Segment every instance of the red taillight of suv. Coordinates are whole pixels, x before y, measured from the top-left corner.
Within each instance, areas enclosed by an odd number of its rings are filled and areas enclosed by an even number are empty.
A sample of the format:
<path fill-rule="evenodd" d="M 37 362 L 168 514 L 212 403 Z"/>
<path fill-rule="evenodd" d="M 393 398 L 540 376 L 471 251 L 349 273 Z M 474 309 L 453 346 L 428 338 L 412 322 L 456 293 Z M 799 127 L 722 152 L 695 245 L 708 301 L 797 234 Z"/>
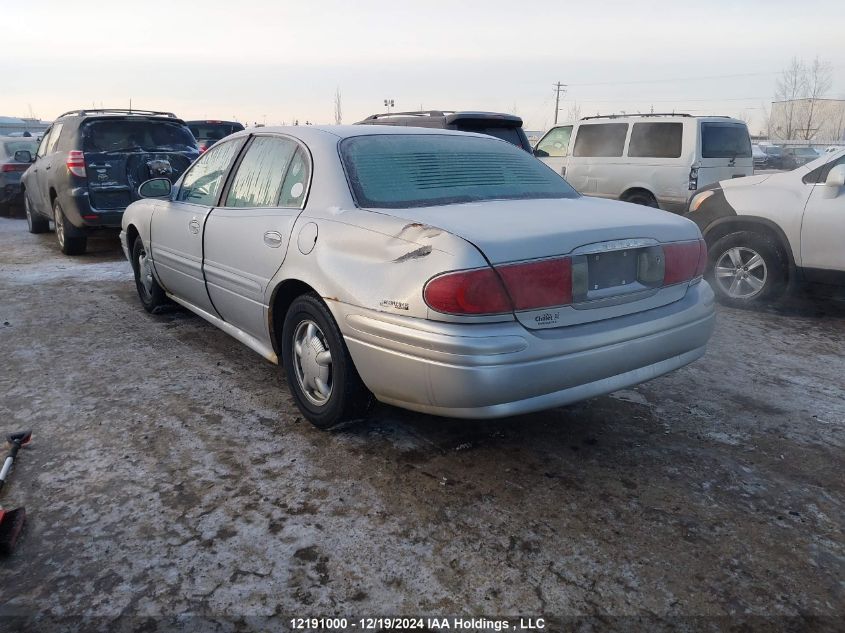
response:
<path fill-rule="evenodd" d="M 71 150 L 68 154 L 66 161 L 67 169 L 75 176 L 83 178 L 87 177 L 83 152 L 78 150 Z"/>
<path fill-rule="evenodd" d="M 663 246 L 665 260 L 663 285 L 665 286 L 692 280 L 703 275 L 707 262 L 707 246 L 703 239 L 695 241 L 667 244 Z"/>
<path fill-rule="evenodd" d="M 0 172 L 5 173 L 18 172 L 22 172 L 29 168 L 29 163 L 5 163 L 0 166 Z"/>
<path fill-rule="evenodd" d="M 528 310 L 569 304 L 572 300 L 572 285 L 571 262 L 570 258 L 557 258 L 543 261 L 504 265 L 493 268 L 447 273 L 429 281 L 424 290 L 425 301 L 431 308 L 440 312 L 455 314 L 496 314 L 519 310 Z"/>

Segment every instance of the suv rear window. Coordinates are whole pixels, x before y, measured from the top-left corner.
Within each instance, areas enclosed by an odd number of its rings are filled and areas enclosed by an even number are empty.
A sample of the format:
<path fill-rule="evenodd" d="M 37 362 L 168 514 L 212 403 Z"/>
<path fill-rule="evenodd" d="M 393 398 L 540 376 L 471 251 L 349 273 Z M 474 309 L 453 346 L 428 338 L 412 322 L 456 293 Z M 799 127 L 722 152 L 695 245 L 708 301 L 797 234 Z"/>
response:
<path fill-rule="evenodd" d="M 750 137 L 746 126 L 737 124 L 701 122 L 702 144 L 702 158 L 725 158 L 752 157 Z"/>
<path fill-rule="evenodd" d="M 633 124 L 628 153 L 629 157 L 676 158 L 681 157 L 683 124 L 676 122 L 644 122 Z"/>
<path fill-rule="evenodd" d="M 606 124 L 595 124 L 581 125 L 577 131 L 573 154 L 577 157 L 622 157 L 628 127 L 628 123 L 608 123 Z"/>
<path fill-rule="evenodd" d="M 167 121 L 136 119 L 118 119 L 114 120 L 96 120 L 85 124 L 83 135 L 83 150 L 90 152 L 131 151 L 135 149 L 150 150 L 180 150 L 197 147 L 196 142 L 187 127 L 180 123 Z"/>
<path fill-rule="evenodd" d="M 460 131 L 478 133 L 483 134 L 504 140 L 518 147 L 523 147 L 523 142 L 518 128 L 497 126 L 490 127 L 463 125 L 458 125 L 457 129 Z"/>
<path fill-rule="evenodd" d="M 526 152 L 512 145 L 492 139 L 442 135 L 403 135 L 362 136 L 347 138 L 340 143 L 341 157 L 354 198 L 359 206 L 378 208 L 405 208 L 453 204 L 496 199 L 571 198 L 579 196 L 561 177 Z"/>

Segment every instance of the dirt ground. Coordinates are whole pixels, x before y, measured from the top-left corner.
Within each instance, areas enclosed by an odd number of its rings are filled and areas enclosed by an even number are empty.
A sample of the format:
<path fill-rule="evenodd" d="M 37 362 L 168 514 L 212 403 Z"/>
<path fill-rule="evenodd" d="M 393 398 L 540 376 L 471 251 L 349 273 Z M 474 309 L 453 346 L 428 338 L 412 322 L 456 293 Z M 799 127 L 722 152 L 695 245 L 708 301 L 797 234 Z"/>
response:
<path fill-rule="evenodd" d="M 25 631 L 56 622 L 68 630 L 288 630 L 291 617 L 343 615 L 352 619 L 392 615 L 544 617 L 547 630 L 720 629 L 741 620 L 764 630 L 839 630 L 845 614 L 845 302 L 801 297 L 761 313 L 720 309 L 715 337 L 702 361 L 642 386 L 548 412 L 486 422 L 440 419 L 380 406 L 371 419 L 334 434 L 318 431 L 300 417 L 280 369 L 199 318 L 179 309 L 154 317 L 143 311 L 116 238 L 94 240 L 86 257 L 62 257 L 52 235 L 29 235 L 23 220 L 0 219 L 0 433 L 31 426 L 35 439 L 20 457 L 3 497 L 5 507 L 25 505 L 29 519 L 15 554 L 0 562 L 0 621 Z"/>

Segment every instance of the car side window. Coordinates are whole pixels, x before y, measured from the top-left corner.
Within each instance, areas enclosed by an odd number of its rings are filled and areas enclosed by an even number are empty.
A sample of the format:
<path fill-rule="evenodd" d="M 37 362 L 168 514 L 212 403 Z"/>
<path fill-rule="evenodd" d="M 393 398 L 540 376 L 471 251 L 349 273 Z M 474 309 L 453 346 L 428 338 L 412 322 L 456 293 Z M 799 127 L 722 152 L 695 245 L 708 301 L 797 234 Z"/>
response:
<path fill-rule="evenodd" d="M 52 154 L 54 151 L 63 127 L 63 123 L 58 123 L 52 127 L 46 149 L 46 154 Z"/>
<path fill-rule="evenodd" d="M 36 155 L 38 157 L 44 157 L 46 153 L 47 146 L 50 139 L 50 134 L 53 128 L 49 128 L 43 135 L 37 150 Z"/>
<path fill-rule="evenodd" d="M 564 157 L 568 156 L 569 147 L 573 126 L 562 126 L 551 130 L 541 139 L 536 148 L 536 150 L 544 152 L 548 157 Z"/>
<path fill-rule="evenodd" d="M 835 160 L 832 160 L 808 173 L 801 180 L 806 184 L 814 184 L 826 182 L 829 172 L 836 166 L 845 164 L 845 155 L 844 155 Z"/>
<path fill-rule="evenodd" d="M 217 204 L 219 194 L 227 173 L 243 143 L 243 139 L 237 139 L 216 145 L 200 157 L 185 175 L 175 200 L 207 206 L 213 206 Z"/>
<path fill-rule="evenodd" d="M 282 186 L 281 195 L 277 206 L 291 208 L 302 208 L 304 205 L 310 177 L 310 165 L 308 156 L 303 148 L 299 146 L 289 166 Z"/>
<path fill-rule="evenodd" d="M 255 208 L 276 206 L 281 194 L 283 182 L 297 148 L 296 143 L 289 139 L 267 136 L 258 136 L 253 139 L 238 167 L 225 202 L 225 207 Z"/>
<path fill-rule="evenodd" d="M 574 157 L 622 157 L 628 127 L 628 123 L 604 123 L 596 124 L 581 125 L 576 136 L 573 152 Z"/>

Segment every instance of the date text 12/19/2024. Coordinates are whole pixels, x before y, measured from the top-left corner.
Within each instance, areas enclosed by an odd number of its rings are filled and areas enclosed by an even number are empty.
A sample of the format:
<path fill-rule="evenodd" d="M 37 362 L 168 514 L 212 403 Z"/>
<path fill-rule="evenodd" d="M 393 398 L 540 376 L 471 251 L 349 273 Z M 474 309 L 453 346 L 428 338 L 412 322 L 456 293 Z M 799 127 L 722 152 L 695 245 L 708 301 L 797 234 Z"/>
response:
<path fill-rule="evenodd" d="M 546 629 L 545 618 L 523 617 L 512 619 L 500 619 L 449 617 L 365 617 L 354 619 L 334 617 L 308 617 L 290 619 L 291 628 L 295 630 L 322 631 L 333 631 L 366 630 L 384 631 L 391 630 L 400 631 L 421 630 L 466 631 L 541 631 Z"/>

